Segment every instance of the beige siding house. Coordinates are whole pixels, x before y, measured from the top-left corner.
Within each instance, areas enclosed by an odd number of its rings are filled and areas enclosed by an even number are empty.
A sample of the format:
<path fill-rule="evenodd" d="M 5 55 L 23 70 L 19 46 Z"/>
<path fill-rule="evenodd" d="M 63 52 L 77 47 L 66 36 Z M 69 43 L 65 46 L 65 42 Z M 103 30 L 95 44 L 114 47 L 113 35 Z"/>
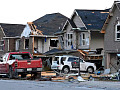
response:
<path fill-rule="evenodd" d="M 80 50 L 80 52 L 85 53 L 82 55 L 86 56 L 83 58 L 87 61 L 91 61 L 91 62 L 100 63 L 102 65 L 103 60 L 104 40 L 104 34 L 102 33 L 100 33 L 100 31 L 102 28 L 104 24 L 109 13 L 109 11 L 108 9 L 104 10 L 86 10 L 76 9 L 70 19 L 67 20 L 61 32 L 57 34 L 59 38 L 60 43 L 63 50 Z M 94 60 L 97 60 L 97 62 L 96 61 Z M 102 50 L 102 54 L 101 52 Z"/>

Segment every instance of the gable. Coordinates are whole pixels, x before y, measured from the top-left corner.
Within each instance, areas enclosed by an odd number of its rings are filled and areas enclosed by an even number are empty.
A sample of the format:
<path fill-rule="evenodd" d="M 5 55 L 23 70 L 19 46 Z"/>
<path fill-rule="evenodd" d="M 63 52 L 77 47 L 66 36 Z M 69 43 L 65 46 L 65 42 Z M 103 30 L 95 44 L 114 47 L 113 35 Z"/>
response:
<path fill-rule="evenodd" d="M 68 19 L 63 27 L 62 31 L 66 30 L 68 27 L 68 25 L 70 25 L 72 29 L 73 28 L 77 28 L 77 27 L 73 21 L 69 19 Z"/>
<path fill-rule="evenodd" d="M 21 37 L 25 36 L 23 37 L 29 37 L 29 36 L 31 32 L 31 30 L 28 24 L 27 24 L 24 29 L 21 35 Z"/>
<path fill-rule="evenodd" d="M 43 35 L 41 30 L 38 30 L 36 25 L 33 24 L 33 22 L 28 22 L 27 25 L 29 26 L 26 27 L 26 31 L 29 30 L 29 34 L 34 35 Z"/>
<path fill-rule="evenodd" d="M 84 23 L 83 22 L 79 16 L 77 14 L 75 10 L 74 13 L 71 18 L 71 19 L 75 24 L 77 27 L 85 27 Z"/>

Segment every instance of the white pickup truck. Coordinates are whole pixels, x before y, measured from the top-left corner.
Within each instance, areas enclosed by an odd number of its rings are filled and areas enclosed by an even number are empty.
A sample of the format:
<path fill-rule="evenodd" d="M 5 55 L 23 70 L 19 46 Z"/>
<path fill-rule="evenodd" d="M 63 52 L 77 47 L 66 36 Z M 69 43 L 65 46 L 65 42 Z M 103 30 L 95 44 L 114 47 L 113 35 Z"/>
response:
<path fill-rule="evenodd" d="M 78 71 L 78 67 L 80 66 L 80 71 L 86 71 L 90 73 L 93 73 L 96 69 L 96 65 L 94 63 L 86 62 L 82 59 L 81 60 L 80 58 L 75 56 L 64 55 L 62 56 L 55 56 L 53 60 L 52 61 L 51 69 L 55 70 L 59 70 L 63 72 L 64 73 L 69 73 L 71 71 Z M 79 62 L 79 58 L 80 60 L 80 64 L 79 63 L 77 62 Z M 75 65 L 76 63 L 76 66 Z M 78 64 L 77 66 L 78 63 L 79 64 L 79 65 Z"/>

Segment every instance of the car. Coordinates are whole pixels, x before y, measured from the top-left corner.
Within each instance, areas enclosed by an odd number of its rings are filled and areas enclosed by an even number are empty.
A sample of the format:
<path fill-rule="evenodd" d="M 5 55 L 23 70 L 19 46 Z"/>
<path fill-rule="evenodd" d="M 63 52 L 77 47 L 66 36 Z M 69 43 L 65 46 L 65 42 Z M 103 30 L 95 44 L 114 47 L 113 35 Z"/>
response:
<path fill-rule="evenodd" d="M 78 71 L 79 69 L 79 64 L 80 66 L 80 71 L 86 71 L 90 73 L 93 73 L 96 69 L 96 65 L 94 63 L 86 62 L 82 59 L 78 57 L 69 55 L 65 55 L 61 56 L 55 56 L 52 61 L 51 69 L 53 70 L 57 70 L 62 71 L 62 72 L 67 74 L 68 73 L 71 71 Z M 80 65 L 79 62 L 79 58 L 80 60 Z"/>

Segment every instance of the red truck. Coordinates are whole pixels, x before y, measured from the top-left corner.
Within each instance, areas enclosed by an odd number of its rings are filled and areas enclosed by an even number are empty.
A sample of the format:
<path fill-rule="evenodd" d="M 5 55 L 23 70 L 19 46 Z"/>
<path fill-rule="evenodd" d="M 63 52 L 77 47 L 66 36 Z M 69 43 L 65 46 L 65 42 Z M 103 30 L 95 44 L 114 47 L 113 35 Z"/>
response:
<path fill-rule="evenodd" d="M 29 52 L 10 52 L 5 54 L 1 57 L 0 62 L 0 75 L 8 75 L 10 79 L 11 78 L 17 78 L 20 73 L 21 75 L 21 77 L 26 77 L 27 74 L 37 74 L 38 72 L 41 73 L 42 69 L 42 62 L 41 58 L 37 59 L 33 59 L 33 58 Z"/>

